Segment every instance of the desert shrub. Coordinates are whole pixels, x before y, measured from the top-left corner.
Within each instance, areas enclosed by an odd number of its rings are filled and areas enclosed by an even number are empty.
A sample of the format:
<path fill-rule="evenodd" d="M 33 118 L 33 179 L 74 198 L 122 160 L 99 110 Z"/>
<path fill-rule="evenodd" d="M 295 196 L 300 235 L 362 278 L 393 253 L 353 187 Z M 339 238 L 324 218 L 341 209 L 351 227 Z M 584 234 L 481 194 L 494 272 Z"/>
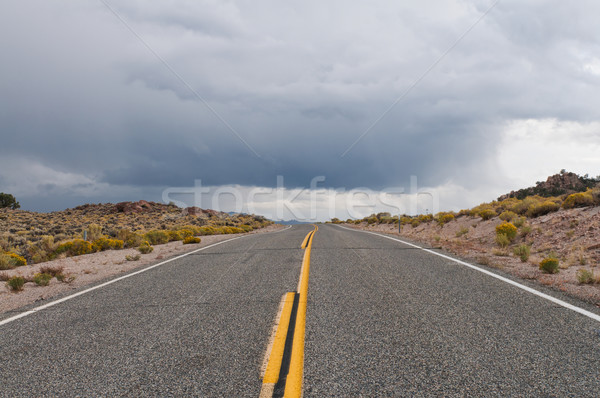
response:
<path fill-rule="evenodd" d="M 122 229 L 117 232 L 117 239 L 124 241 L 124 247 L 132 248 L 133 247 L 138 247 L 144 240 L 143 236 L 128 229 Z"/>
<path fill-rule="evenodd" d="M 417 219 L 413 219 L 411 222 L 411 226 L 414 228 L 418 227 L 420 225 L 420 221 Z"/>
<path fill-rule="evenodd" d="M 251 232 L 253 229 L 253 227 L 249 225 L 245 224 L 241 224 L 243 225 L 240 225 L 240 227 L 243 231 L 247 233 L 247 232 Z"/>
<path fill-rule="evenodd" d="M 34 244 L 30 245 L 27 249 L 32 262 L 34 263 L 38 263 L 50 260 L 50 255 L 55 249 L 57 245 L 55 243 L 54 237 L 50 235 L 44 235 Z"/>
<path fill-rule="evenodd" d="M 72 275 L 66 275 L 62 273 L 56 275 L 57 280 L 63 283 L 67 283 L 69 284 L 73 282 L 76 278 L 76 276 Z"/>
<path fill-rule="evenodd" d="M 513 206 L 513 207 L 509 209 L 519 215 L 525 215 L 525 213 L 530 209 L 528 208 L 532 207 L 539 202 L 539 201 L 532 197 L 526 197 L 525 199 L 521 200 Z"/>
<path fill-rule="evenodd" d="M 560 272 L 559 271 L 559 260 L 556 258 L 552 257 L 548 257 L 541 261 L 541 262 L 539 266 L 540 270 L 541 270 L 546 273 L 552 274 Z"/>
<path fill-rule="evenodd" d="M 0 281 L 1 281 L 5 282 L 9 280 L 10 278 L 9 274 L 5 272 L 0 272 Z"/>
<path fill-rule="evenodd" d="M 198 237 L 188 236 L 190 237 L 186 237 L 183 241 L 183 244 L 194 244 L 202 242 L 200 241 L 202 240 Z"/>
<path fill-rule="evenodd" d="M 25 258 L 12 252 L 10 252 L 4 253 L 9 256 L 14 265 L 18 267 L 19 266 L 23 266 L 27 265 L 27 262 Z"/>
<path fill-rule="evenodd" d="M 560 205 L 552 201 L 548 200 L 537 204 L 535 204 L 527 210 L 526 215 L 533 218 L 548 214 L 549 213 L 557 211 L 560 209 Z"/>
<path fill-rule="evenodd" d="M 33 278 L 34 283 L 39 286 L 45 286 L 49 285 L 50 281 L 53 277 L 52 275 L 45 273 L 36 273 Z"/>
<path fill-rule="evenodd" d="M 377 223 L 379 221 L 377 217 L 373 216 L 366 219 L 368 225 L 369 223 L 369 225 Z"/>
<path fill-rule="evenodd" d="M 423 214 L 421 215 L 420 215 L 416 218 L 418 219 L 420 223 L 430 222 L 433 221 L 434 218 L 432 214 Z"/>
<path fill-rule="evenodd" d="M 25 258 L 14 253 L 10 252 L 0 253 L 0 270 L 5 270 L 15 268 L 15 267 L 27 265 L 27 262 Z"/>
<path fill-rule="evenodd" d="M 117 250 L 122 249 L 125 243 L 121 240 L 115 239 L 111 239 L 102 237 L 93 242 L 92 246 L 94 251 Z"/>
<path fill-rule="evenodd" d="M 463 226 L 456 234 L 456 238 L 461 237 L 465 235 L 469 232 L 469 228 Z"/>
<path fill-rule="evenodd" d="M 501 220 L 509 222 L 518 217 L 517 214 L 509 210 L 506 210 L 499 215 L 499 217 Z"/>
<path fill-rule="evenodd" d="M 501 224 L 496 226 L 496 234 L 499 235 L 503 234 L 504 235 L 510 240 L 508 241 L 512 241 L 515 239 L 518 230 L 516 226 L 509 222 L 504 222 Z"/>
<path fill-rule="evenodd" d="M 577 271 L 576 275 L 577 279 L 580 284 L 590 284 L 595 282 L 593 271 L 585 269 L 581 269 Z"/>
<path fill-rule="evenodd" d="M 195 229 L 196 230 L 189 229 L 185 228 L 187 229 L 183 229 L 179 230 L 180 236 L 181 234 L 182 239 L 196 235 L 199 230 L 199 228 Z"/>
<path fill-rule="evenodd" d="M 6 270 L 15 268 L 15 264 L 14 266 L 11 260 L 10 257 L 2 253 L 0 253 L 0 270 Z"/>
<path fill-rule="evenodd" d="M 141 256 L 138 254 L 134 255 L 126 255 L 125 258 L 128 261 L 136 261 L 140 260 Z"/>
<path fill-rule="evenodd" d="M 102 228 L 100 225 L 92 223 L 88 226 L 87 230 L 88 234 L 87 239 L 90 241 L 95 241 L 102 237 Z"/>
<path fill-rule="evenodd" d="M 518 228 L 520 228 L 525 224 L 526 218 L 524 217 L 517 217 L 512 220 L 513 225 L 514 225 Z"/>
<path fill-rule="evenodd" d="M 64 272 L 64 267 L 60 266 L 42 266 L 39 271 L 40 273 L 47 274 L 51 275 L 52 277 L 56 277 Z"/>
<path fill-rule="evenodd" d="M 568 196 L 565 200 L 562 205 L 563 208 L 568 209 L 579 207 L 585 207 L 594 205 L 594 198 L 591 190 L 586 192 L 575 193 Z"/>
<path fill-rule="evenodd" d="M 455 216 L 453 214 L 449 213 L 438 213 L 437 217 L 438 223 L 441 227 L 442 226 L 451 221 L 454 220 Z"/>
<path fill-rule="evenodd" d="M 481 210 L 478 214 L 483 220 L 488 220 L 496 216 L 497 214 L 495 210 L 489 209 L 483 209 L 485 210 Z"/>
<path fill-rule="evenodd" d="M 505 234 L 501 233 L 496 235 L 496 242 L 499 246 L 503 248 L 508 246 L 509 245 L 511 241 Z"/>
<path fill-rule="evenodd" d="M 180 231 L 170 230 L 168 231 L 166 231 L 168 235 L 169 241 L 178 241 L 183 240 L 183 237 Z"/>
<path fill-rule="evenodd" d="M 20 276 L 12 276 L 6 283 L 6 285 L 13 291 L 17 292 L 22 291 L 25 283 L 25 278 L 24 278 Z"/>
<path fill-rule="evenodd" d="M 522 262 L 526 262 L 529 258 L 530 254 L 530 248 L 527 244 L 522 244 L 516 247 L 515 247 L 513 251 L 515 255 L 519 257 Z"/>
<path fill-rule="evenodd" d="M 520 235 L 521 237 L 525 237 L 531 233 L 531 229 L 532 230 L 530 225 L 526 225 L 521 228 Z"/>
<path fill-rule="evenodd" d="M 208 226 L 202 226 L 204 227 L 200 227 L 200 231 L 199 231 L 198 235 L 214 235 L 216 232 L 214 227 Z"/>
<path fill-rule="evenodd" d="M 77 256 L 95 252 L 91 243 L 80 239 L 76 239 L 71 241 L 60 244 L 51 255 L 50 258 L 55 258 L 61 254 L 65 253 L 68 256 Z"/>
<path fill-rule="evenodd" d="M 169 236 L 167 232 L 160 230 L 154 230 L 147 232 L 144 236 L 145 238 L 151 245 L 162 244 L 168 243 L 169 239 Z"/>
<path fill-rule="evenodd" d="M 145 254 L 151 253 L 154 249 L 148 241 L 144 241 L 137 249 L 140 253 Z"/>

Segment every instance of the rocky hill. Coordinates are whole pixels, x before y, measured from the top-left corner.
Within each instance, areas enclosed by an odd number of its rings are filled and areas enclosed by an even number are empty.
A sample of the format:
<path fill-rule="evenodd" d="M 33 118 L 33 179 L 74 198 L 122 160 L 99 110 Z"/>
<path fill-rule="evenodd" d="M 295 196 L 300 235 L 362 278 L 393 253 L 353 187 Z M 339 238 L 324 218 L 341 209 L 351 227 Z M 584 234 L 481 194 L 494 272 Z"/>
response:
<path fill-rule="evenodd" d="M 590 188 L 600 186 L 600 176 L 593 178 L 588 177 L 588 175 L 580 176 L 571 172 L 567 172 L 563 170 L 561 173 L 548 177 L 545 182 L 537 182 L 535 187 L 531 187 L 517 190 L 501 196 L 497 200 L 502 201 L 509 198 L 523 199 L 529 196 L 537 195 L 543 197 L 551 197 L 571 194 L 579 192 L 583 192 Z"/>
<path fill-rule="evenodd" d="M 137 235 L 141 236 L 155 230 L 163 231 L 192 230 L 196 235 L 244 232 L 264 227 L 273 223 L 261 216 L 231 214 L 193 207 L 182 209 L 174 205 L 169 205 L 141 200 L 137 202 L 123 202 L 115 204 L 87 204 L 62 211 L 47 213 L 40 213 L 20 210 L 0 209 L 0 252 L 14 253 L 26 259 L 29 264 L 47 260 L 48 251 L 54 250 L 60 243 L 76 239 L 83 239 L 85 234 L 89 241 L 102 237 L 121 239 L 127 248 L 127 238 Z"/>

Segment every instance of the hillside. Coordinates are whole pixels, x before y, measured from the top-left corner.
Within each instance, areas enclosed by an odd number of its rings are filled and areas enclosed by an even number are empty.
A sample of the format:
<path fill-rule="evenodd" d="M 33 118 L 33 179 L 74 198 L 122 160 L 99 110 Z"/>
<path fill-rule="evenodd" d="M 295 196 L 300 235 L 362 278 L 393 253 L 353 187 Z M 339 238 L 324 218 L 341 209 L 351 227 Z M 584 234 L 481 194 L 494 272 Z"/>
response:
<path fill-rule="evenodd" d="M 229 214 L 195 207 L 181 209 L 176 206 L 144 201 L 126 202 L 114 204 L 88 204 L 58 212 L 42 213 L 20 210 L 0 209 L 0 251 L 16 254 L 26 260 L 28 264 L 43 262 L 64 255 L 56 252 L 62 245 L 73 240 L 84 239 L 84 233 L 90 242 L 103 238 L 121 242 L 122 247 L 137 247 L 144 241 L 148 241 L 152 244 L 164 243 L 164 234 L 168 236 L 167 241 L 181 240 L 187 235 L 207 235 L 246 232 L 273 224 L 262 216 Z"/>
<path fill-rule="evenodd" d="M 533 196 L 519 197 L 530 189 L 515 191 L 495 201 L 457 212 L 443 212 L 435 215 L 393 216 L 388 213 L 374 214 L 361 220 L 348 220 L 344 223 L 351 227 L 396 234 L 432 247 L 442 248 L 480 264 L 501 269 L 520 278 L 531 279 L 600 305 L 600 250 L 600 189 L 597 185 L 597 180 L 584 178 L 589 183 L 594 182 L 593 187 L 573 184 L 583 178 L 571 173 L 561 173 L 538 185 Z M 549 194 L 565 189 L 565 193 L 555 196 Z M 331 220 L 336 223 L 343 223 L 338 220 Z"/>

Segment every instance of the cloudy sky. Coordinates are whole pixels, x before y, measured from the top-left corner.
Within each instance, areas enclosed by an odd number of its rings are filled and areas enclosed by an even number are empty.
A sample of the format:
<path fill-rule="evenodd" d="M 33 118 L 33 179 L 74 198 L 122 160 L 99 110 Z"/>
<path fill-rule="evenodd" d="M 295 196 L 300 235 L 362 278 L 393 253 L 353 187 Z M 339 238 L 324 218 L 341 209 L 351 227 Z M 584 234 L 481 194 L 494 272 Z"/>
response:
<path fill-rule="evenodd" d="M 599 1 L 526 0 L 455 0 L 347 2 L 343 1 L 91 0 L 72 2 L 49 0 L 3 1 L 0 22 L 0 191 L 13 193 L 27 210 L 51 211 L 89 202 L 183 199 L 186 187 L 212 187 L 197 204 L 231 210 L 234 192 L 227 201 L 213 200 L 215 190 L 237 189 L 243 210 L 251 209 L 277 219 L 277 195 L 292 206 L 316 206 L 319 219 L 350 214 L 342 210 L 389 191 L 411 193 L 411 176 L 418 181 L 418 190 L 433 192 L 440 210 L 470 207 L 513 189 L 531 185 L 564 168 L 581 174 L 600 175 L 600 5 Z M 357 215 L 381 208 L 365 206 Z M 358 196 L 350 191 L 356 188 L 369 192 Z M 290 217 L 288 208 L 282 218 Z"/>

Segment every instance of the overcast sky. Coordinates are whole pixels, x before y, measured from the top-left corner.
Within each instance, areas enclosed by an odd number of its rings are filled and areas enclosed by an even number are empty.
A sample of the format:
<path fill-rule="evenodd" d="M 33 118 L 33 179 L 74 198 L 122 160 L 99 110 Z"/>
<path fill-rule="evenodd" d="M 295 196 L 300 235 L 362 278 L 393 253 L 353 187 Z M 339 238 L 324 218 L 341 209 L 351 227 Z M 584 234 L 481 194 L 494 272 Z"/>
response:
<path fill-rule="evenodd" d="M 324 176 L 316 187 L 338 192 L 364 186 L 376 193 L 396 186 L 409 190 L 410 177 L 417 176 L 419 185 L 437 193 L 441 210 L 471 207 L 513 189 L 529 186 L 564 168 L 581 174 L 600 175 L 600 1 L 500 0 L 493 8 L 491 0 L 366 1 L 297 1 L 113 0 L 99 1 L 9 0 L 2 3 L 0 26 L 0 191 L 13 193 L 25 209 L 45 211 L 62 209 L 84 203 L 145 199 L 160 201 L 169 187 L 213 186 L 234 185 L 247 192 L 257 187 L 276 188 L 278 174 L 287 189 L 310 186 L 313 177 Z M 257 211 L 272 216 L 272 197 L 266 196 Z M 325 199 L 320 210 L 332 208 Z"/>

